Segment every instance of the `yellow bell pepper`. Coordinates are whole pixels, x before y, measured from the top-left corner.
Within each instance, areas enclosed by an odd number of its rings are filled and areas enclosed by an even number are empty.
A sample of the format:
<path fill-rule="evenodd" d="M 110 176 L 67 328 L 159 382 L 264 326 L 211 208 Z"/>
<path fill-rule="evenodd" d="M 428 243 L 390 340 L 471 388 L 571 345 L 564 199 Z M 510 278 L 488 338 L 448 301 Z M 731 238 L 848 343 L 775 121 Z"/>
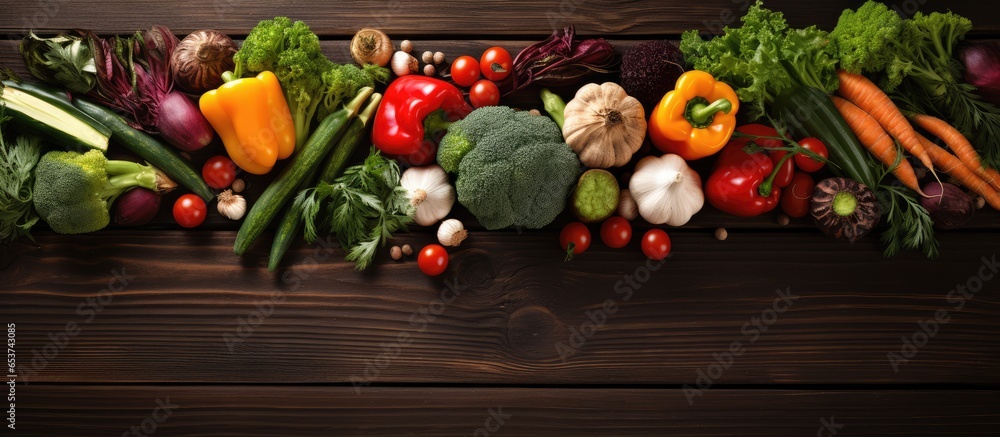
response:
<path fill-rule="evenodd" d="M 709 156 L 721 150 L 728 142 L 736 127 L 736 116 L 739 106 L 738 96 L 728 84 L 716 81 L 712 75 L 704 71 L 694 70 L 682 74 L 676 82 L 675 90 L 667 93 L 658 105 L 653 109 L 649 123 L 649 136 L 652 143 L 662 152 L 676 154 L 687 160 L 694 160 Z"/>
<path fill-rule="evenodd" d="M 234 79 L 231 72 L 223 74 L 225 84 L 202 95 L 199 102 L 202 113 L 220 136 L 231 159 L 243 170 L 253 174 L 266 174 L 272 169 L 278 159 L 288 158 L 294 150 L 296 137 L 292 116 L 276 76 L 271 72 L 265 71 L 252 78 Z"/>

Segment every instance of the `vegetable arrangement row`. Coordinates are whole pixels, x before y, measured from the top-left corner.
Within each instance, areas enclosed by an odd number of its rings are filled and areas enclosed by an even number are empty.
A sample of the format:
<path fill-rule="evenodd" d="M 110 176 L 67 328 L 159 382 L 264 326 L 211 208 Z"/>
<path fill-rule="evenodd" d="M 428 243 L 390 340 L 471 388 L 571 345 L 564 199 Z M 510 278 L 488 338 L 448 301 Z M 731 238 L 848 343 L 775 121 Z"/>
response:
<path fill-rule="evenodd" d="M 937 256 L 934 230 L 961 227 L 981 202 L 1000 210 L 1000 117 L 997 69 L 1000 50 L 985 43 L 960 44 L 972 22 L 949 12 L 903 18 L 878 2 L 845 11 L 834 30 L 789 28 L 782 15 L 755 3 L 738 26 L 706 41 L 695 30 L 684 34 L 679 47 L 665 40 L 632 46 L 620 59 L 604 39 L 578 39 L 571 26 L 513 56 L 498 46 L 447 61 L 442 53 L 424 52 L 418 61 L 411 41 L 401 41 L 398 52 L 389 36 L 375 29 L 361 29 L 350 45 L 355 64 L 335 64 L 322 53 L 318 38 L 304 22 L 278 17 L 258 23 L 240 47 L 220 32 L 201 29 L 180 41 L 162 25 L 128 36 L 101 38 L 89 30 L 48 38 L 27 34 L 20 47 L 29 71 L 46 85 L 5 79 L 0 97 L 4 111 L 0 145 L 0 236 L 6 244 L 25 236 L 40 219 L 59 233 L 90 233 L 110 224 L 142 225 L 156 215 L 162 194 L 178 187 L 188 190 L 172 207 L 179 225 L 194 228 L 204 221 L 213 198 L 221 215 L 242 222 L 233 251 L 243 256 L 271 224 L 276 227 L 268 267 L 274 271 L 290 245 L 300 236 L 309 242 L 333 233 L 359 270 L 369 267 L 376 253 L 409 225 L 438 226 L 439 243 L 418 251 L 418 267 L 431 276 L 447 271 L 448 250 L 470 236 L 460 221 L 447 218 L 458 201 L 487 229 L 543 228 L 567 210 L 580 221 L 564 226 L 558 241 L 568 260 L 591 246 L 590 223 L 600 223 L 601 242 L 614 250 L 629 245 L 633 220 L 639 217 L 655 226 L 643 235 L 641 249 L 651 259 L 664 259 L 671 251 L 670 237 L 660 226 L 684 226 L 707 202 L 723 212 L 745 218 L 779 210 L 791 218 L 812 216 L 821 232 L 853 243 L 880 226 L 887 257 L 907 248 Z M 500 106 L 501 96 L 533 89 L 527 85 L 576 87 L 571 100 L 542 88 L 539 102 L 546 114 Z M 282 168 L 252 205 L 240 193 L 245 183 L 237 174 L 268 175 L 283 159 Z M 148 164 L 105 159 L 110 141 L 134 153 Z M 207 147 L 226 152 L 205 160 L 200 173 L 184 154 Z M 349 162 L 370 131 L 372 148 L 363 162 Z M 688 163 L 703 160 L 712 162 L 709 174 L 698 174 Z M 392 259 L 401 259 L 405 251 L 393 246 Z M 586 83 L 597 76 L 616 80 Z"/>

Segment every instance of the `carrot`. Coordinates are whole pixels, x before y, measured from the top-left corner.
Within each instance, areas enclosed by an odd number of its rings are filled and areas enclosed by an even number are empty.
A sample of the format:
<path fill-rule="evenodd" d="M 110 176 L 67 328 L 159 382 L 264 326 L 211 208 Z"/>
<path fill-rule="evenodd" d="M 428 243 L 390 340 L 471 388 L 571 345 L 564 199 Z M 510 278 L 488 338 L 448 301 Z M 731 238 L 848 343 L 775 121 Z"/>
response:
<path fill-rule="evenodd" d="M 983 197 L 995 210 L 1000 210 L 1000 194 L 995 190 L 984 180 L 978 176 L 958 158 L 919 134 L 917 134 L 918 139 L 926 150 L 935 163 L 939 165 L 941 170 L 955 178 L 964 186 L 972 190 Z"/>
<path fill-rule="evenodd" d="M 833 95 L 832 100 L 840 113 L 858 138 L 862 145 L 877 158 L 888 167 L 892 168 L 897 159 L 897 150 L 896 145 L 892 138 L 872 116 L 849 101 Z M 925 197 L 927 197 L 921 190 L 913 168 L 906 159 L 899 159 L 898 165 L 893 168 L 893 173 L 901 183 Z"/>
<path fill-rule="evenodd" d="M 969 169 L 973 170 L 996 190 L 1000 190 L 1000 173 L 993 169 L 983 166 L 980 157 L 972 145 L 963 134 L 946 122 L 936 117 L 920 114 L 914 114 L 910 117 L 916 124 L 942 140 L 951 150 Z"/>
<path fill-rule="evenodd" d="M 886 94 L 867 78 L 861 75 L 838 70 L 837 74 L 840 82 L 838 93 L 872 116 L 887 132 L 897 139 L 904 148 L 920 160 L 929 170 L 934 171 L 932 160 L 917 137 L 917 133 L 899 109 Z"/>

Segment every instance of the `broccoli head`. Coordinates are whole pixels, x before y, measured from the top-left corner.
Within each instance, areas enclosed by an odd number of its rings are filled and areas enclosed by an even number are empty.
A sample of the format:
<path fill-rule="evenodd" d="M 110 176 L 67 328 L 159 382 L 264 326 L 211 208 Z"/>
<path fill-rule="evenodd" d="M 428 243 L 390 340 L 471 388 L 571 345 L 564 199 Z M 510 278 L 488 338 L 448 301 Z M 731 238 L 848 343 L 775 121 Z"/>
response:
<path fill-rule="evenodd" d="M 836 42 L 841 68 L 852 73 L 866 73 L 883 71 L 893 59 L 892 41 L 898 40 L 903 27 L 904 20 L 896 12 L 880 2 L 869 1 L 855 11 L 850 9 L 844 10 L 830 36 Z"/>
<path fill-rule="evenodd" d="M 576 155 L 563 140 L 561 131 L 551 119 L 506 107 L 496 106 L 477 109 L 465 118 L 451 125 L 439 146 L 438 161 L 446 170 L 458 173 L 456 188 L 459 202 L 471 211 L 485 228 L 492 230 L 513 226 L 540 228 L 550 223 L 562 210 L 580 172 L 580 164 Z"/>
<path fill-rule="evenodd" d="M 172 190 L 177 185 L 160 171 L 152 166 L 126 161 L 108 161 L 100 151 L 91 150 L 85 153 L 65 151 L 52 151 L 42 156 L 36 168 L 33 196 L 35 208 L 39 215 L 55 232 L 69 234 L 92 232 L 104 228 L 110 221 L 109 207 L 117 196 L 134 187 L 141 186 L 161 193 Z"/>

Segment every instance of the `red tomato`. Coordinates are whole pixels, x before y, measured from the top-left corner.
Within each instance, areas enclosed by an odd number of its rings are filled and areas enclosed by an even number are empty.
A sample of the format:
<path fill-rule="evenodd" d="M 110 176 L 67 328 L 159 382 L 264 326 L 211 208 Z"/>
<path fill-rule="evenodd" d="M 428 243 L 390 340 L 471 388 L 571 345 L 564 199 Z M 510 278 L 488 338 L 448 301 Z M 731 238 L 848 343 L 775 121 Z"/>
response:
<path fill-rule="evenodd" d="M 641 248 L 644 254 L 649 258 L 653 260 L 663 260 L 668 256 L 671 250 L 671 242 L 670 238 L 666 232 L 660 229 L 650 229 L 644 236 L 641 243 Z"/>
<path fill-rule="evenodd" d="M 501 81 L 507 78 L 512 70 L 512 60 L 511 56 L 507 50 L 501 47 L 491 47 L 484 52 L 481 58 L 480 63 L 483 76 L 492 81 Z"/>
<path fill-rule="evenodd" d="M 781 192 L 780 204 L 782 211 L 789 216 L 795 218 L 800 218 L 809 214 L 811 198 L 815 187 L 815 183 L 812 177 L 808 173 L 797 171 L 794 175 L 790 186 Z"/>
<path fill-rule="evenodd" d="M 604 221 L 601 227 L 601 237 L 604 244 L 611 248 L 621 248 L 627 245 L 631 239 L 632 233 L 631 226 L 627 220 L 620 216 L 614 216 Z"/>
<path fill-rule="evenodd" d="M 783 188 L 787 187 L 792 181 L 793 174 L 795 173 L 795 156 L 793 156 L 784 161 L 773 181 L 773 186 Z M 769 155 L 775 167 L 777 167 L 783 158 L 788 152 L 783 150 L 769 152 Z"/>
<path fill-rule="evenodd" d="M 815 172 L 824 167 L 825 162 L 817 160 L 803 153 L 799 153 L 794 156 L 795 162 L 799 169 L 810 173 Z M 824 143 L 815 138 L 804 138 L 797 143 L 804 148 L 811 151 L 824 158 L 828 158 L 829 154 L 828 150 Z"/>
<path fill-rule="evenodd" d="M 207 215 L 207 209 L 206 204 L 202 198 L 194 194 L 186 194 L 177 199 L 173 207 L 173 215 L 176 222 L 181 226 L 187 228 L 191 228 L 196 227 L 203 223 Z"/>
<path fill-rule="evenodd" d="M 447 268 L 449 261 L 449 256 L 445 248 L 438 244 L 429 244 L 422 249 L 418 256 L 418 266 L 422 272 L 429 276 L 437 276 L 443 273 Z"/>
<path fill-rule="evenodd" d="M 485 106 L 495 106 L 499 104 L 500 96 L 500 92 L 497 86 L 490 80 L 479 80 L 471 87 L 469 95 L 470 101 L 473 107 L 478 108 Z"/>
<path fill-rule="evenodd" d="M 223 189 L 229 187 L 235 179 L 236 175 L 236 166 L 230 158 L 221 155 L 209 158 L 204 165 L 202 171 L 203 178 L 210 187 L 217 189 Z"/>
<path fill-rule="evenodd" d="M 456 58 L 451 65 L 451 75 L 454 82 L 459 85 L 466 87 L 470 86 L 478 80 L 480 76 L 480 67 L 478 62 L 475 58 L 466 55 Z"/>
<path fill-rule="evenodd" d="M 760 124 L 746 124 L 748 125 L 739 126 L 736 131 L 750 135 L 766 137 L 779 137 L 778 132 L 772 127 Z M 783 140 L 778 139 L 757 139 L 753 141 L 762 148 L 779 148 L 784 146 Z"/>
<path fill-rule="evenodd" d="M 588 228 L 583 223 L 577 222 L 573 222 L 566 225 L 562 230 L 559 238 L 560 246 L 567 254 L 566 261 L 572 259 L 572 256 L 580 254 L 584 252 L 588 249 L 591 242 L 591 234 Z M 572 243 L 572 249 L 569 247 Z"/>

